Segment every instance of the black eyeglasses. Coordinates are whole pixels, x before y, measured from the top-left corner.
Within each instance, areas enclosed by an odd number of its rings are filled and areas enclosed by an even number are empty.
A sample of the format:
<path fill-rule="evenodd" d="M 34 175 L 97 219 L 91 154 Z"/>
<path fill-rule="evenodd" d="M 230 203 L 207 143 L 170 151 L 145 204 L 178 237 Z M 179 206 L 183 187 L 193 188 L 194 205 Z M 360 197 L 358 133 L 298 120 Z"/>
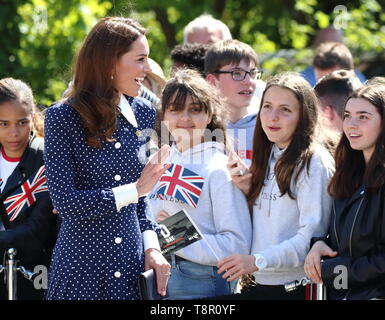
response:
<path fill-rule="evenodd" d="M 254 69 L 248 71 L 241 69 L 235 69 L 237 70 L 227 71 L 223 71 L 219 70 L 214 72 L 214 73 L 219 74 L 231 74 L 234 81 L 243 81 L 248 73 L 251 79 L 260 79 L 263 72 L 262 70 Z"/>

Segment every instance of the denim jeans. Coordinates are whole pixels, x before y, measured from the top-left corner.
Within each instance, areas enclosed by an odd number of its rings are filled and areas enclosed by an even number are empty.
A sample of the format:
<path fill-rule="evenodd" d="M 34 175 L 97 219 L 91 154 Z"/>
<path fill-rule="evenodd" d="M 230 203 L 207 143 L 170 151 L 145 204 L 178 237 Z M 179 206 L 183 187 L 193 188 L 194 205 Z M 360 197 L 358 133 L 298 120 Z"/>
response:
<path fill-rule="evenodd" d="M 230 283 L 223 279 L 221 275 L 217 274 L 218 267 L 212 266 L 204 265 L 188 261 L 180 261 L 176 262 L 174 256 L 172 256 L 171 263 L 171 275 L 168 284 L 168 290 L 169 300 L 181 300 L 202 299 L 202 298 L 219 296 L 231 294 L 234 287 L 234 283 Z"/>

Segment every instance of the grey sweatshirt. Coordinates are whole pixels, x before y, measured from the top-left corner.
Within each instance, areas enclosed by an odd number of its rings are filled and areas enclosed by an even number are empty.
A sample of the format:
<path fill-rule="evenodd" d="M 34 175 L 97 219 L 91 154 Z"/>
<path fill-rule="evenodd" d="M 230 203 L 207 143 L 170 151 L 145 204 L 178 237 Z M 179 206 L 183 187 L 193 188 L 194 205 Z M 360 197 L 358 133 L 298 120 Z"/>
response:
<path fill-rule="evenodd" d="M 305 276 L 303 268 L 304 260 L 308 252 L 311 238 L 317 236 L 324 236 L 328 229 L 332 200 L 327 191 L 327 185 L 334 171 L 334 160 L 327 150 L 318 145 L 311 159 L 308 176 L 306 168 L 302 171 L 296 183 L 292 182 L 292 189 L 295 200 L 291 199 L 287 194 L 281 197 L 274 173 L 274 167 L 277 161 L 284 151 L 274 145 L 269 159 L 269 171 L 265 179 L 265 184 L 253 207 L 253 231 L 252 254 L 259 254 L 263 256 L 267 264 L 265 269 L 259 270 L 253 274 L 257 283 L 268 285 L 281 285 L 291 281 L 300 279 Z"/>
<path fill-rule="evenodd" d="M 234 186 L 226 166 L 229 158 L 224 154 L 224 145 L 216 142 L 205 142 L 181 153 L 173 145 L 168 162 L 179 164 L 205 178 L 199 201 L 196 208 L 171 197 L 158 196 L 156 192 L 159 187 L 159 182 L 149 195 L 152 214 L 156 217 L 162 209 L 172 215 L 184 208 L 202 233 L 204 238 L 180 250 L 176 254 L 188 260 L 202 264 L 215 266 L 218 260 L 235 253 L 250 253 L 252 233 L 251 220 L 246 201 L 241 191 Z"/>

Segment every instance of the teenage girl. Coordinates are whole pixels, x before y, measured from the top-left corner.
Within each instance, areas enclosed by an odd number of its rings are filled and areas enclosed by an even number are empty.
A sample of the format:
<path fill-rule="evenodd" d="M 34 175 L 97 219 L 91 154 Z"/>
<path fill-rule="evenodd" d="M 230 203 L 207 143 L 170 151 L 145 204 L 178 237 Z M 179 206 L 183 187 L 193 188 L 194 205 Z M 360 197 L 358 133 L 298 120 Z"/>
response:
<path fill-rule="evenodd" d="M 242 194 L 231 182 L 231 177 L 226 168 L 228 157 L 225 153 L 225 141 L 222 105 L 217 94 L 197 72 L 189 70 L 180 70 L 167 83 L 163 92 L 161 117 L 174 141 L 168 161 L 172 165 L 166 174 L 173 177 L 179 186 L 165 185 L 166 178 L 162 177 L 149 196 L 153 214 L 158 222 L 182 209 L 186 210 L 203 235 L 202 239 L 176 252 L 171 258 L 171 275 L 168 286 L 169 299 L 197 299 L 231 294 L 233 287 L 217 273 L 217 264 L 219 260 L 235 252 L 246 254 L 250 251 L 251 237 L 251 222 L 245 198 Z"/>
<path fill-rule="evenodd" d="M 385 86 L 380 84 L 373 84 L 358 89 L 347 101 L 344 112 L 343 129 L 343 135 L 336 150 L 336 171 L 331 180 L 328 190 L 334 199 L 328 236 L 320 239 L 313 239 L 313 245 L 305 261 L 305 271 L 308 277 L 317 283 L 323 283 L 326 287 L 327 299 L 385 299 L 385 216 L 384 212 L 385 198 L 385 169 L 384 165 L 385 153 Z M 321 264 L 321 256 L 324 260 Z"/>
<path fill-rule="evenodd" d="M 324 235 L 328 226 L 331 201 L 326 189 L 334 167 L 332 156 L 317 140 L 317 127 L 318 121 L 316 97 L 312 89 L 303 78 L 294 73 L 284 73 L 274 77 L 268 82 L 262 98 L 254 135 L 252 164 L 248 173 L 241 176 L 239 170 L 239 164 L 237 160 L 230 161 L 229 166 L 233 173 L 233 180 L 245 193 L 252 211 L 253 229 L 253 236 L 251 254 L 240 254 L 232 255 L 221 260 L 218 265 L 220 273 L 225 272 L 223 277 L 231 281 L 244 274 L 252 274 L 257 285 L 250 288 L 248 295 L 253 299 L 305 299 L 305 288 L 287 294 L 284 289 L 285 283 L 300 279 L 305 276 L 303 269 L 304 260 L 309 248 L 311 238 L 317 235 Z M 241 167 L 242 174 L 247 172 L 247 167 Z"/>
<path fill-rule="evenodd" d="M 38 266 L 47 276 L 47 269 L 49 265 L 52 248 L 54 244 L 56 232 L 56 217 L 52 213 L 52 206 L 47 187 L 43 159 L 43 139 L 37 138 L 32 134 L 33 130 L 34 101 L 30 87 L 23 82 L 12 78 L 0 79 L 0 188 L 1 192 L 0 197 L 1 218 L 0 223 L 0 250 L 3 257 L 8 249 L 14 248 L 18 251 L 16 257 L 20 265 L 32 271 Z M 17 299 L 42 299 L 44 291 L 44 284 L 38 287 L 26 279 L 18 272 Z M 2 299 L 7 299 L 7 289 L 1 276 L 0 286 Z"/>

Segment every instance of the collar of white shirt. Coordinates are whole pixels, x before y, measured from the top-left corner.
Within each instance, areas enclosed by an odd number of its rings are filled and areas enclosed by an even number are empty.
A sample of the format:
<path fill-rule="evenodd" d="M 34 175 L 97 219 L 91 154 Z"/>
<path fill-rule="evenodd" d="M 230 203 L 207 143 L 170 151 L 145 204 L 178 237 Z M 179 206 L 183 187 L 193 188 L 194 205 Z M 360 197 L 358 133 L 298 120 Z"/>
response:
<path fill-rule="evenodd" d="M 138 125 L 133 111 L 128 101 L 124 96 L 123 93 L 120 97 L 120 99 L 119 106 L 122 114 L 128 121 L 130 123 L 136 128 L 138 127 Z"/>

